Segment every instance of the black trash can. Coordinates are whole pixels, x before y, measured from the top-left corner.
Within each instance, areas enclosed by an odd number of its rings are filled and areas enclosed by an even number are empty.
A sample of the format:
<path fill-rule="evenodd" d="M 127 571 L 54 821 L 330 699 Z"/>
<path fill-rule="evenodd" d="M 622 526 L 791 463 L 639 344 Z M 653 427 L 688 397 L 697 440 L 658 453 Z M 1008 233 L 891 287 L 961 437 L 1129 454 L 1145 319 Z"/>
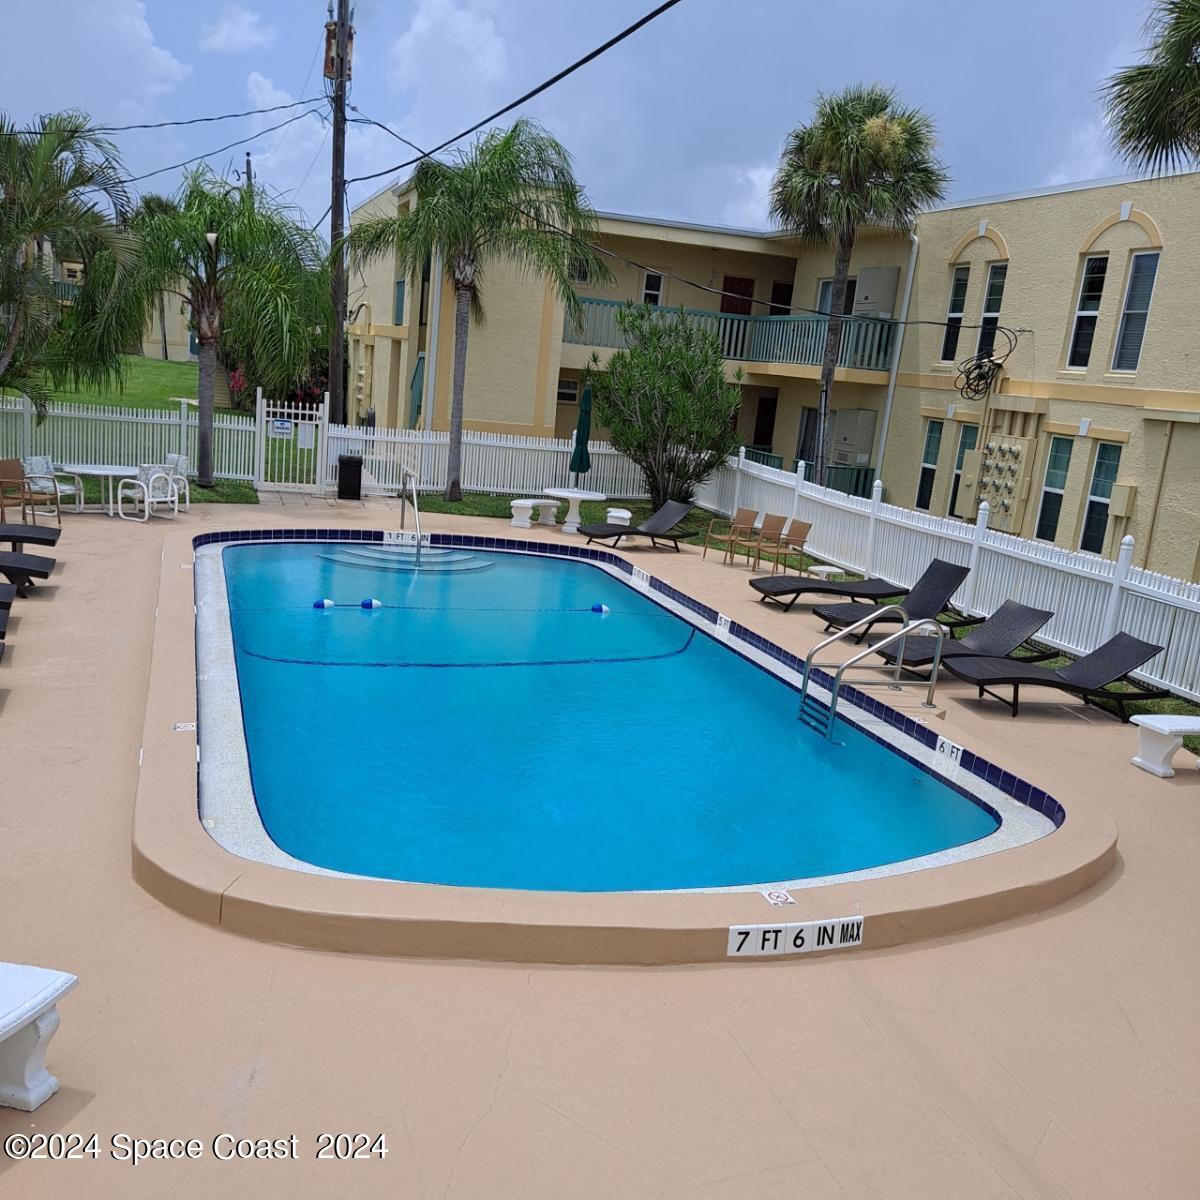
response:
<path fill-rule="evenodd" d="M 362 490 L 362 468 L 363 460 L 361 456 L 343 454 L 338 456 L 338 471 L 337 498 L 348 500 L 361 500 Z"/>

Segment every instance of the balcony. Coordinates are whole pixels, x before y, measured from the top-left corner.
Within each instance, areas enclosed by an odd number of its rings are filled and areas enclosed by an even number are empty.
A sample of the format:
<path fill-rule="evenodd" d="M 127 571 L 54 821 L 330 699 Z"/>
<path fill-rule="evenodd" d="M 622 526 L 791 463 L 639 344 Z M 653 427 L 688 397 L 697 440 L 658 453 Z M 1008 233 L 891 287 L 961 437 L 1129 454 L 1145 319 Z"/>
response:
<path fill-rule="evenodd" d="M 687 309 L 686 314 L 718 337 L 725 358 L 736 361 L 784 363 L 819 367 L 823 356 L 828 318 L 820 315 L 753 316 Z M 888 371 L 895 334 L 895 322 L 873 318 L 844 317 L 838 366 L 877 371 Z M 624 344 L 616 316 L 626 303 L 622 301 L 581 297 L 584 313 L 582 328 L 576 328 L 568 313 L 565 322 L 563 339 L 566 343 L 622 349 Z M 666 321 L 678 316 L 679 309 L 663 306 L 652 307 Z"/>
<path fill-rule="evenodd" d="M 55 297 L 59 302 L 66 303 L 73 303 L 78 295 L 80 286 L 78 283 L 70 282 L 53 281 L 53 288 Z"/>

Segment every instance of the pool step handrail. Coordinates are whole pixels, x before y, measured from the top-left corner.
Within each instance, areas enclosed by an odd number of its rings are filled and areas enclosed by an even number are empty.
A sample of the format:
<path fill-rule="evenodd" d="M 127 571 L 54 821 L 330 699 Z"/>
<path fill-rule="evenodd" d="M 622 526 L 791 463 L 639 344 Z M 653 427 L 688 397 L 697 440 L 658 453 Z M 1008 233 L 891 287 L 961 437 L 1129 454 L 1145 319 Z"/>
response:
<path fill-rule="evenodd" d="M 890 687 L 925 686 L 928 692 L 922 706 L 932 709 L 946 630 L 936 620 L 926 619 L 909 622 L 902 605 L 885 605 L 815 645 L 806 657 L 802 678 L 800 706 L 797 717 L 831 738 L 844 676 L 847 670 L 857 667 L 877 651 L 898 642 L 900 646 L 888 679 L 857 679 L 857 686 L 885 685 Z M 880 641 L 864 648 L 844 662 L 816 662 L 816 655 L 825 648 L 876 622 L 887 612 L 898 613 L 903 627 Z M 935 640 L 934 653 L 929 679 L 902 680 L 907 637 L 918 631 L 933 635 Z M 825 707 L 810 699 L 808 690 L 813 667 L 837 667 L 823 722 L 819 712 Z M 868 670 L 876 671 L 886 668 L 872 663 Z"/>
<path fill-rule="evenodd" d="M 420 566 L 422 543 L 422 535 L 417 488 L 417 478 L 415 473 L 407 467 L 402 467 L 401 508 L 401 530 L 405 528 L 407 502 L 410 495 L 414 514 L 414 520 L 416 535 L 416 566 Z M 405 492 L 406 484 L 408 489 L 408 496 Z"/>

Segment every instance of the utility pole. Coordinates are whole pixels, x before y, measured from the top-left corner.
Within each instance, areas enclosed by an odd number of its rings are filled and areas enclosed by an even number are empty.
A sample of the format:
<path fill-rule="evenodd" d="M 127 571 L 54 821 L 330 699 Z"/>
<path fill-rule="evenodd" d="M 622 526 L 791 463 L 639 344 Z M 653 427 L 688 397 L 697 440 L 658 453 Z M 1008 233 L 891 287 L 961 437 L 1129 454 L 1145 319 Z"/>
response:
<path fill-rule="evenodd" d="M 245 157 L 245 184 L 248 192 L 252 192 L 253 188 L 253 172 L 251 158 L 251 152 L 247 149 Z"/>
<path fill-rule="evenodd" d="M 329 21 L 326 27 L 326 48 L 325 75 L 332 79 L 332 164 L 330 222 L 330 243 L 335 249 L 343 236 L 345 199 L 345 108 L 351 38 L 349 15 L 349 0 L 336 0 L 336 18 L 334 12 L 334 0 L 329 0 Z M 343 425 L 346 420 L 344 377 L 344 323 L 346 300 L 345 255 L 339 251 L 333 255 L 331 273 L 331 298 L 333 313 L 329 355 L 329 371 L 330 421 Z"/>

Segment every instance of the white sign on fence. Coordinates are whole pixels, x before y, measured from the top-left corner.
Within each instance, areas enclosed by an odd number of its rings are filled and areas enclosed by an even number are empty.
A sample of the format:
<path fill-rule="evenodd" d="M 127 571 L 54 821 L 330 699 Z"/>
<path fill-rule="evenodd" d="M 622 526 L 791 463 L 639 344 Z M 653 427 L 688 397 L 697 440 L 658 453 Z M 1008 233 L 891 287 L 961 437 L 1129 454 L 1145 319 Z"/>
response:
<path fill-rule="evenodd" d="M 277 439 L 290 439 L 293 435 L 294 425 L 292 420 L 286 419 L 274 419 L 268 423 L 267 428 L 268 436 Z"/>

